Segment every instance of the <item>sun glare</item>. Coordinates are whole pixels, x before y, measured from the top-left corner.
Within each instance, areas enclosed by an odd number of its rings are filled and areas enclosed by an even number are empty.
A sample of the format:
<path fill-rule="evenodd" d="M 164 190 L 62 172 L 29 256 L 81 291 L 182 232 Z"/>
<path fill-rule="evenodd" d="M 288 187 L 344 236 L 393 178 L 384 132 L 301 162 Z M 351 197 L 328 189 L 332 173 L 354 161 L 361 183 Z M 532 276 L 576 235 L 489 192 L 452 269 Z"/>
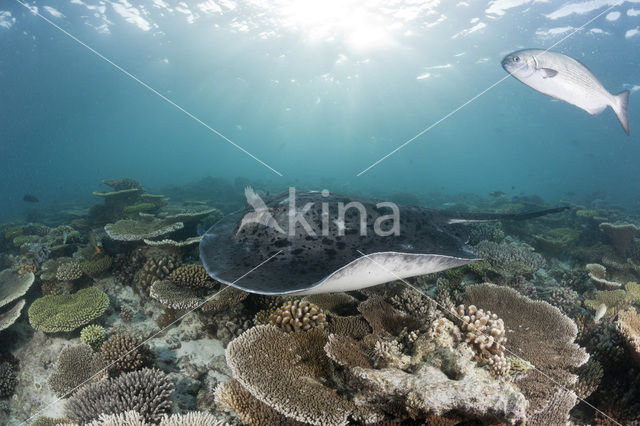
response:
<path fill-rule="evenodd" d="M 364 49 L 388 44 L 393 41 L 389 30 L 390 26 L 389 17 L 382 14 L 374 8 L 361 1 L 351 0 L 303 0 L 289 1 L 285 0 L 276 7 L 276 11 L 281 15 L 282 25 L 291 29 L 303 32 L 310 41 L 343 41 L 353 48 L 358 49 Z"/>

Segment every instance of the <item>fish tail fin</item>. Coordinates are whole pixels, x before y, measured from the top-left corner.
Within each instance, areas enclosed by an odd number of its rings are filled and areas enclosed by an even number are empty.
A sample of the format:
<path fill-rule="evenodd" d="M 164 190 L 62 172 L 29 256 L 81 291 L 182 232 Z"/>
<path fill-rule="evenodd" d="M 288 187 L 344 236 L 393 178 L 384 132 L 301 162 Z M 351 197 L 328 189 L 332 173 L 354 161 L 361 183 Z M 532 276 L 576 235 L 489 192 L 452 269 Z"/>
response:
<path fill-rule="evenodd" d="M 629 99 L 630 93 L 628 89 L 622 92 L 613 96 L 614 102 L 612 107 L 625 131 L 630 136 L 629 126 L 628 115 L 628 109 Z"/>

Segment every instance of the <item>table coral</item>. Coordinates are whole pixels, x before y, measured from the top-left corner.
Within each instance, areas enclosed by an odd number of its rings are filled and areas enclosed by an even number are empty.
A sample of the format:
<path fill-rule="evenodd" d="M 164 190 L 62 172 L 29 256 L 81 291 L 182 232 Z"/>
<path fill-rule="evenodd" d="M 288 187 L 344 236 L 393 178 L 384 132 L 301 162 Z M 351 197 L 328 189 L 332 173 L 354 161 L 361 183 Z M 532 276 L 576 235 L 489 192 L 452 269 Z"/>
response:
<path fill-rule="evenodd" d="M 35 300 L 28 309 L 29 321 L 34 329 L 50 333 L 71 331 L 88 323 L 101 316 L 109 306 L 109 298 L 105 293 L 94 287 L 90 287 L 69 295 L 48 295 Z"/>
<path fill-rule="evenodd" d="M 618 314 L 618 318 L 616 322 L 617 327 L 624 340 L 629 352 L 636 361 L 640 364 L 640 316 L 636 310 L 631 308 Z"/>

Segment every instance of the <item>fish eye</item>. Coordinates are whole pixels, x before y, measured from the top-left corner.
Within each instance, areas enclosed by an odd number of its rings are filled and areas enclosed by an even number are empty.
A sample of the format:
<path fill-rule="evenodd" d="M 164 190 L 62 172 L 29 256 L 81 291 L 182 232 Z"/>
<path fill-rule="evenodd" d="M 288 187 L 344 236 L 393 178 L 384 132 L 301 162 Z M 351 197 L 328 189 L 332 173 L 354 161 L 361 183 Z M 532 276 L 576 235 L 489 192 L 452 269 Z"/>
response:
<path fill-rule="evenodd" d="M 515 62 L 519 62 L 520 60 L 521 59 L 517 56 L 514 56 L 513 59 Z"/>

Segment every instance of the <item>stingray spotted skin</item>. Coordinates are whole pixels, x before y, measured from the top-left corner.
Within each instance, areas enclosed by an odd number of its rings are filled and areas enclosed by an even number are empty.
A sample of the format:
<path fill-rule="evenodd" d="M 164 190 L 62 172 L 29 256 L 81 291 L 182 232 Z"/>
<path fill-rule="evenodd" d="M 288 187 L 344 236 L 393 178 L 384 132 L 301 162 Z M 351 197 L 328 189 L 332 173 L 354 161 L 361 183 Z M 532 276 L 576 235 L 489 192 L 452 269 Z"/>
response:
<path fill-rule="evenodd" d="M 355 290 L 394 280 L 450 269 L 477 260 L 466 244 L 468 237 L 463 222 L 530 218 L 564 209 L 555 209 L 523 215 L 457 214 L 409 206 L 399 206 L 399 231 L 392 235 L 382 236 L 374 231 L 374 223 L 379 222 L 381 230 L 390 233 L 394 221 L 387 219 L 392 212 L 389 207 L 377 207 L 377 200 L 337 195 L 324 196 L 319 192 L 296 193 L 295 202 L 298 213 L 309 203 L 313 203 L 303 216 L 306 222 L 294 221 L 293 231 L 289 229 L 290 202 L 288 192 L 266 202 L 266 209 L 258 213 L 251 207 L 239 212 L 228 215 L 208 230 L 200 243 L 200 257 L 207 271 L 214 279 L 252 293 L 267 294 L 304 294 Z M 366 235 L 361 235 L 361 220 L 359 211 L 353 207 L 340 216 L 338 205 L 356 201 L 365 207 L 366 215 Z M 280 251 L 279 254 L 237 282 L 233 282 Z M 273 218 L 281 227 L 273 226 Z"/>

